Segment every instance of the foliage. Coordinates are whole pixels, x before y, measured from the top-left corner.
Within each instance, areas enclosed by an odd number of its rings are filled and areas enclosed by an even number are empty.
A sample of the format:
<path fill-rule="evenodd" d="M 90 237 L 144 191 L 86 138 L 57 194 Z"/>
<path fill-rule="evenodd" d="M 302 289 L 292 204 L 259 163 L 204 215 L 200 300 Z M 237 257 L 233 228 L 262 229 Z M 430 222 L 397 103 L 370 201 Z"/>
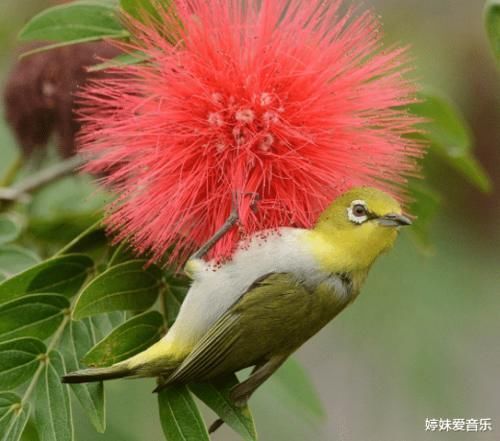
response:
<path fill-rule="evenodd" d="M 485 7 L 485 21 L 487 33 L 490 40 L 494 55 L 498 63 L 500 63 L 500 0 L 487 0 Z"/>
<path fill-rule="evenodd" d="M 491 189 L 491 183 L 488 176 L 473 154 L 473 140 L 471 131 L 465 119 L 457 107 L 446 97 L 428 87 L 422 91 L 419 97 L 419 101 L 410 107 L 411 112 L 425 119 L 420 132 L 414 135 L 429 145 L 426 161 L 438 161 L 452 168 L 471 184 L 481 191 L 488 193 Z M 431 243 L 428 235 L 428 227 L 439 207 L 441 198 L 438 192 L 426 183 L 419 180 L 411 180 L 409 189 L 414 200 L 410 210 L 417 218 L 412 229 L 412 233 L 420 245 L 427 249 Z"/>
<path fill-rule="evenodd" d="M 19 35 L 20 40 L 45 40 L 55 42 L 27 54 L 67 45 L 110 38 L 123 38 L 128 36 L 128 32 L 123 28 L 118 18 L 117 11 L 113 5 L 100 2 L 83 0 L 57 6 L 42 12 L 34 17 L 22 30 Z"/>
<path fill-rule="evenodd" d="M 430 153 L 437 156 L 452 167 L 473 185 L 482 191 L 487 192 L 491 190 L 491 183 L 486 173 L 473 155 L 473 144 L 471 132 L 464 118 L 453 103 L 447 98 L 434 91 L 425 91 L 420 95 L 421 101 L 411 106 L 411 111 L 426 118 L 427 122 L 423 126 L 423 132 L 421 136 L 431 145 Z"/>
<path fill-rule="evenodd" d="M 0 441 L 19 441 L 29 420 L 33 422 L 41 441 L 64 441 L 76 439 L 72 426 L 72 397 L 76 399 L 98 432 L 106 430 L 103 383 L 64 385 L 59 381 L 62 374 L 87 366 L 106 366 L 138 353 L 157 340 L 174 321 L 187 289 L 188 281 L 167 271 L 133 258 L 123 249 L 107 243 L 97 220 L 101 215 L 102 203 L 81 203 L 99 191 L 85 178 L 70 177 L 34 193 L 29 204 L 3 205 L 0 219 L 0 391 Z M 235 407 L 228 398 L 229 390 L 238 380 L 233 375 L 216 382 L 165 389 L 158 397 L 160 418 L 167 440 L 207 440 L 209 435 L 193 395 L 199 398 L 245 440 L 254 441 L 257 437 L 250 409 Z M 454 169 L 479 190 L 488 191 L 491 186 L 488 177 L 473 155 L 473 140 L 466 122 L 450 100 L 433 91 L 425 91 L 410 111 L 428 119 L 421 131 L 415 135 L 431 145 L 427 160 L 443 162 Z M 48 9 L 32 19 L 19 34 L 23 40 L 46 40 L 52 42 L 47 48 L 106 38 L 126 38 L 128 33 L 118 18 L 115 4 L 110 2 L 79 1 Z M 324 413 L 306 373 L 295 360 L 290 360 L 277 373 L 283 404 L 300 409 L 298 417 L 320 421 Z M 440 195 L 424 182 L 410 182 L 410 190 L 415 201 L 411 211 L 419 217 L 414 229 L 420 242 L 428 244 L 427 226 L 439 206 Z M 498 61 L 500 55 L 500 2 L 489 0 L 486 6 L 486 27 Z M 65 247 L 60 236 L 63 230 L 81 233 Z M 122 0 L 122 7 L 136 12 L 142 0 Z M 139 54 L 135 57 L 118 58 L 117 63 L 134 63 L 144 61 Z M 11 170 L 1 168 L 0 182 L 9 184 Z"/>
<path fill-rule="evenodd" d="M 29 416 L 33 421 L 41 440 L 74 440 L 70 389 L 98 432 L 106 430 L 103 383 L 64 385 L 59 380 L 63 374 L 85 366 L 106 366 L 136 354 L 157 341 L 174 320 L 187 289 L 187 281 L 140 260 L 132 259 L 122 247 L 115 249 L 109 245 L 103 246 L 93 260 L 87 253 L 74 254 L 74 250 L 94 249 L 95 244 L 88 238 L 101 238 L 98 224 L 93 224 L 52 257 L 41 262 L 33 256 L 33 261 L 26 266 L 25 253 L 0 263 L 0 272 L 11 275 L 0 284 L 0 389 L 6 391 L 0 396 L 1 424 L 5 423 L 9 441 L 18 441 Z M 256 433 L 250 409 L 235 407 L 229 399 L 229 390 L 238 380 L 232 375 L 221 382 L 168 389 L 159 395 L 160 415 L 167 439 L 208 439 L 208 432 L 190 393 L 195 394 L 247 441 L 256 439 Z M 32 253 L 20 245 L 11 245 L 15 239 L 21 244 L 29 238 L 30 225 L 25 230 L 13 214 L 2 215 L 1 236 L 5 247 Z M 309 391 L 307 376 L 297 364 L 293 373 L 283 383 L 288 395 L 293 397 L 300 383 Z M 308 393 L 312 396 L 311 413 L 317 415 L 318 401 L 313 392 Z"/>

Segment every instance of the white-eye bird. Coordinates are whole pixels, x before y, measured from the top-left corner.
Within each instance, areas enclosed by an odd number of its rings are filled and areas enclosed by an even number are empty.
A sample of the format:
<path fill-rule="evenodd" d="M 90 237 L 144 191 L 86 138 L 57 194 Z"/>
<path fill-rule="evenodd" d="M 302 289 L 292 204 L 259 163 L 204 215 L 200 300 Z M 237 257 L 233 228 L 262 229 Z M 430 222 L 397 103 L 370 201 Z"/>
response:
<path fill-rule="evenodd" d="M 226 231 L 234 225 L 237 217 L 233 214 L 220 231 L 186 263 L 186 271 L 193 281 L 175 323 L 163 338 L 148 349 L 126 360 L 107 368 L 87 369 L 68 374 L 62 380 L 67 383 L 77 383 L 125 377 L 161 376 L 164 380 L 160 388 L 176 383 L 201 382 L 254 365 L 254 369 L 248 378 L 233 388 L 231 397 L 237 405 L 245 405 L 252 393 L 298 348 L 322 328 L 357 297 L 370 268 L 378 256 L 392 247 L 398 234 L 399 227 L 412 224 L 394 198 L 376 188 L 362 187 L 350 190 L 339 197 L 321 214 L 313 229 L 285 228 L 257 234 L 235 252 L 231 261 L 216 267 L 201 258 Z"/>

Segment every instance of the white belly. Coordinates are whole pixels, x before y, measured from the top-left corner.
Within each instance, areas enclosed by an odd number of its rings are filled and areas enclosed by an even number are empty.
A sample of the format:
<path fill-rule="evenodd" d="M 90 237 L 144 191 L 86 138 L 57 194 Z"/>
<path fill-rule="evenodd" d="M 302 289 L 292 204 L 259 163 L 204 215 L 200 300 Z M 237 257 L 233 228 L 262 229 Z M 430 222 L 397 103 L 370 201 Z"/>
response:
<path fill-rule="evenodd" d="M 246 292 L 254 281 L 270 273 L 280 272 L 293 273 L 300 279 L 307 280 L 316 275 L 319 270 L 309 251 L 304 248 L 306 241 L 300 239 L 303 235 L 308 234 L 308 230 L 289 228 L 283 228 L 275 232 L 270 232 L 264 237 L 255 237 L 245 246 L 237 250 L 232 260 L 220 267 L 216 268 L 210 264 L 200 265 L 201 269 L 194 274 L 194 280 L 179 313 L 176 322 L 164 338 L 167 342 L 186 347 L 191 347 L 201 338 L 212 324 L 238 300 L 242 294 Z"/>

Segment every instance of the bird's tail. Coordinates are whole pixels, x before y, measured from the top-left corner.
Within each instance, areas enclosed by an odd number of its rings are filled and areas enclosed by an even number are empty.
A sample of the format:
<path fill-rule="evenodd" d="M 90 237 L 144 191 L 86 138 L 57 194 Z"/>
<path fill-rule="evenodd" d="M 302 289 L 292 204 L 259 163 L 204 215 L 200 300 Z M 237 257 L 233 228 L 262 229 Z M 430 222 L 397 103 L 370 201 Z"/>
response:
<path fill-rule="evenodd" d="M 80 383 L 95 382 L 105 380 L 116 379 L 135 375 L 136 374 L 135 370 L 130 368 L 124 364 L 118 364 L 110 367 L 100 368 L 93 368 L 85 369 L 69 373 L 62 377 L 62 383 Z"/>
<path fill-rule="evenodd" d="M 152 346 L 128 359 L 115 364 L 109 367 L 84 369 L 69 373 L 62 377 L 62 383 L 79 383 L 92 382 L 129 377 L 152 377 L 169 374 L 178 366 L 179 362 L 170 352 L 170 347 L 161 340 Z"/>

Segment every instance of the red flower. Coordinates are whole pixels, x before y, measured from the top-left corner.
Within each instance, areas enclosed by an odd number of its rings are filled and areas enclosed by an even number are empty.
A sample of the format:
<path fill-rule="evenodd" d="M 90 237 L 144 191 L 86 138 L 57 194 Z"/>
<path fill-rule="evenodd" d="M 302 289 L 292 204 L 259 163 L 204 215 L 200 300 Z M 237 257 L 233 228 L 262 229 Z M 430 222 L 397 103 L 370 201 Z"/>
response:
<path fill-rule="evenodd" d="M 358 13 L 345 7 L 341 0 L 313 1 L 287 0 L 193 0 L 177 4 L 182 28 L 171 14 L 162 11 L 163 27 L 145 25 L 128 16 L 135 39 L 129 50 L 141 50 L 151 58 L 146 64 L 118 68 L 116 78 L 99 80 L 83 93 L 86 106 L 81 152 L 92 155 L 86 170 L 105 174 L 104 183 L 119 195 L 106 222 L 118 239 L 129 238 L 139 252 L 152 251 L 153 259 L 158 261 L 170 247 L 174 250 L 171 259 L 184 258 L 218 229 L 230 213 L 232 194 L 238 193 L 242 228 L 227 235 L 217 246 L 212 256 L 228 256 L 241 234 L 284 225 L 309 227 L 329 202 L 350 186 L 375 185 L 400 196 L 407 176 L 417 173 L 415 157 L 422 155 L 422 147 L 406 138 L 417 121 L 404 110 L 404 106 L 414 101 L 415 86 L 403 76 L 410 70 L 404 49 L 383 50 L 380 26 L 373 12 Z M 256 213 L 249 209 L 251 198 L 243 196 L 250 192 L 257 192 L 261 199 Z M 164 35 L 176 26 L 179 44 L 172 46 Z"/>

